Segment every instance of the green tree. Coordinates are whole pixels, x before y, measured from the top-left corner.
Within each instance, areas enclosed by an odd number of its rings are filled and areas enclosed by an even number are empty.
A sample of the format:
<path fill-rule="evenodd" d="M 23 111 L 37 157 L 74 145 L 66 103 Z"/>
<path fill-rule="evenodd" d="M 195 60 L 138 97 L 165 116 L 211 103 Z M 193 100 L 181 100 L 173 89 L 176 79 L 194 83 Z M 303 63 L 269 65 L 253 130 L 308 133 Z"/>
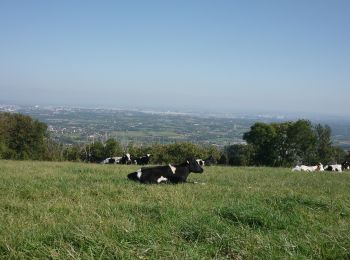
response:
<path fill-rule="evenodd" d="M 220 151 L 216 146 L 212 145 L 208 147 L 204 147 L 204 151 L 205 155 L 204 154 L 203 159 L 205 159 L 209 157 L 209 156 L 213 156 L 214 157 L 216 161 L 218 161 L 221 155 L 221 152 Z"/>
<path fill-rule="evenodd" d="M 94 142 L 94 143 L 86 145 L 85 149 L 83 150 L 86 152 L 81 154 L 85 157 L 84 160 L 90 162 L 98 163 L 104 160 L 105 159 L 104 150 L 104 146 L 102 142 L 98 141 Z"/>
<path fill-rule="evenodd" d="M 221 155 L 217 163 L 220 165 L 227 165 L 227 156 L 225 154 L 221 154 Z"/>
<path fill-rule="evenodd" d="M 317 151 L 317 157 L 319 161 L 323 161 L 328 162 L 332 161 L 334 153 L 334 150 L 332 146 L 331 135 L 331 129 L 328 125 L 322 126 L 321 124 L 317 124 L 315 127 L 315 131 L 317 139 L 316 147 Z"/>
<path fill-rule="evenodd" d="M 347 155 L 345 151 L 339 147 L 332 147 L 332 154 L 331 158 L 329 162 L 336 163 L 341 163 L 346 160 L 347 160 Z"/>
<path fill-rule="evenodd" d="M 252 164 L 253 164 L 254 150 L 253 146 L 251 145 L 236 144 L 229 146 L 225 147 L 225 152 L 228 158 L 228 162 L 230 165 L 241 166 L 248 166 Z"/>
<path fill-rule="evenodd" d="M 42 159 L 48 161 L 61 161 L 65 160 L 63 152 L 64 152 L 64 150 L 63 145 L 55 141 L 50 138 L 46 138 L 45 143 L 45 149 L 44 154 Z"/>
<path fill-rule="evenodd" d="M 79 146 L 75 145 L 67 147 L 66 147 L 63 153 L 64 159 L 70 161 L 79 161 L 80 159 L 80 154 L 81 150 Z M 87 155 L 86 158 L 87 160 Z"/>
<path fill-rule="evenodd" d="M 243 139 L 249 144 L 253 146 L 254 150 L 254 163 L 257 165 L 266 165 L 273 166 L 275 165 L 276 157 L 275 142 L 276 132 L 275 128 L 271 125 L 259 122 L 254 124 L 251 128 L 249 132 L 243 134 Z"/>
<path fill-rule="evenodd" d="M 0 116 L 0 134 L 2 145 L 5 147 L 2 156 L 7 159 L 31 159 L 36 160 L 44 158 L 45 150 L 45 141 L 48 137 L 46 124 L 43 123 L 30 117 L 19 114 L 1 113 Z"/>
<path fill-rule="evenodd" d="M 307 164 L 314 164 L 318 162 L 317 153 L 316 151 L 317 137 L 313 129 L 311 122 L 307 120 L 298 120 L 290 125 L 288 129 L 287 140 L 289 147 L 289 151 L 291 155 L 295 161 L 301 161 Z"/>
<path fill-rule="evenodd" d="M 195 144 L 187 142 L 182 142 L 178 143 L 172 144 L 166 146 L 166 152 L 169 157 L 168 156 L 169 161 L 167 162 L 177 163 L 181 163 L 189 158 L 193 157 L 198 158 L 202 157 L 202 154 L 200 150 Z"/>
<path fill-rule="evenodd" d="M 114 139 L 108 139 L 105 144 L 104 151 L 104 157 L 108 158 L 109 157 L 114 157 L 120 155 L 122 155 L 123 151 L 121 146 L 119 142 L 118 142 Z"/>

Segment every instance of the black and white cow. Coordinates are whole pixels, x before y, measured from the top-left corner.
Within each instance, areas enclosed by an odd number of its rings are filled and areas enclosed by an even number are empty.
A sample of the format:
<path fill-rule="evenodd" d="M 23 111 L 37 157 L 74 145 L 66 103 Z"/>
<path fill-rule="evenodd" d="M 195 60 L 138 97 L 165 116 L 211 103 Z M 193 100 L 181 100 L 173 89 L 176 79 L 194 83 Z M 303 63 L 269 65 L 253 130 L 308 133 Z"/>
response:
<path fill-rule="evenodd" d="M 150 184 L 152 183 L 156 184 L 163 183 L 182 183 L 186 182 L 187 178 L 191 172 L 198 173 L 202 173 L 203 169 L 198 163 L 195 159 L 190 159 L 183 163 L 178 165 L 172 165 L 170 164 L 166 166 L 147 167 L 139 169 L 138 171 L 128 174 L 128 179 L 141 182 L 142 183 Z"/>
<path fill-rule="evenodd" d="M 350 170 L 350 165 L 349 161 L 345 161 L 341 164 L 342 166 L 342 170 Z"/>
<path fill-rule="evenodd" d="M 210 166 L 216 162 L 215 158 L 212 155 L 210 156 L 206 159 L 202 160 L 204 159 L 196 159 L 196 160 L 200 166 Z"/>
<path fill-rule="evenodd" d="M 211 165 L 216 163 L 216 162 L 215 158 L 211 155 L 206 159 L 204 161 L 206 166 L 211 166 Z"/>
<path fill-rule="evenodd" d="M 122 156 L 122 157 L 119 161 L 120 164 L 132 164 L 131 155 L 128 153 L 126 153 L 126 154 Z"/>
<path fill-rule="evenodd" d="M 318 163 L 318 164 L 314 166 L 300 165 L 295 166 L 292 170 L 294 173 L 295 171 L 299 172 L 303 171 L 308 172 L 323 172 L 325 169 L 322 164 L 323 163 Z"/>
<path fill-rule="evenodd" d="M 340 164 L 334 164 L 332 165 L 326 165 L 324 168 L 325 171 L 331 171 L 338 172 L 342 172 L 342 165 Z"/>
<path fill-rule="evenodd" d="M 196 159 L 197 163 L 201 166 L 205 166 L 205 161 L 202 159 Z"/>
<path fill-rule="evenodd" d="M 151 154 L 147 154 L 143 156 L 135 159 L 136 163 L 136 164 L 141 165 L 146 165 L 148 164 L 150 160 Z"/>
<path fill-rule="evenodd" d="M 116 162 L 114 158 L 113 158 L 110 157 L 105 159 L 100 163 L 105 164 L 114 164 Z"/>
<path fill-rule="evenodd" d="M 114 164 L 119 163 L 119 160 L 123 157 L 111 157 L 107 158 L 100 163 L 104 164 Z"/>

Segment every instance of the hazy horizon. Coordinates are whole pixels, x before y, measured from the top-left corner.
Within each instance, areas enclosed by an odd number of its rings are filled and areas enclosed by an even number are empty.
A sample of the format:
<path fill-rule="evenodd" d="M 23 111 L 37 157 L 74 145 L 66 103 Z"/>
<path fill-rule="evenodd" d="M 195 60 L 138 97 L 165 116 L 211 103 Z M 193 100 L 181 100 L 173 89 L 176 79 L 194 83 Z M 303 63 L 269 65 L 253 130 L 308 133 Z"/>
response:
<path fill-rule="evenodd" d="M 337 122 L 346 122 L 350 121 L 350 115 L 343 115 L 328 113 L 297 112 L 293 111 L 286 111 L 260 110 L 238 109 L 234 110 L 230 109 L 226 110 L 220 109 L 217 110 L 209 108 L 203 109 L 196 109 L 194 108 L 190 109 L 175 107 L 167 107 L 135 106 L 106 106 L 95 104 L 80 105 L 56 103 L 57 104 L 49 103 L 40 103 L 38 102 L 34 103 L 26 102 L 26 103 L 6 101 L 0 99 L 0 105 L 11 106 L 18 106 L 23 108 L 28 107 L 34 107 L 38 106 L 40 109 L 51 108 L 61 108 L 92 109 L 118 110 L 125 111 L 134 111 L 154 113 L 177 113 L 185 115 L 202 116 L 213 116 L 219 118 L 237 118 L 244 117 L 253 119 L 254 118 L 274 118 L 280 120 L 290 120 L 305 119 L 320 122 L 332 121 Z"/>
<path fill-rule="evenodd" d="M 256 112 L 308 114 L 350 116 L 346 107 L 350 94 L 350 1 L 321 1 L 311 0 L 307 1 L 185 1 L 167 2 L 161 1 L 133 2 L 107 1 L 61 1 L 57 2 L 37 1 L 1 1 L 0 6 L 0 92 L 0 102 L 24 104 L 46 104 L 76 106 L 156 108 L 186 110 L 203 110 L 219 112 Z"/>

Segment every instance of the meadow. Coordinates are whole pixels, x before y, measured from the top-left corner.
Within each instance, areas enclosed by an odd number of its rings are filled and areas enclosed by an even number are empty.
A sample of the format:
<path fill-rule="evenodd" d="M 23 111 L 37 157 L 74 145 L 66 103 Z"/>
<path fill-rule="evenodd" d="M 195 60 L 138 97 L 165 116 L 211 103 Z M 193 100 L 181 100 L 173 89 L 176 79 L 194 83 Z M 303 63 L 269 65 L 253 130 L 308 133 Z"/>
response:
<path fill-rule="evenodd" d="M 0 259 L 35 258 L 70 259 L 132 259 L 136 258 L 159 259 L 278 259 L 282 258 L 315 259 L 350 259 L 350 172 L 340 174 L 328 173 L 292 173 L 290 169 L 255 167 L 222 167 L 218 166 L 206 167 L 204 174 L 191 174 L 189 180 L 201 182 L 206 184 L 154 185 L 144 185 L 127 180 L 126 175 L 140 167 L 134 166 L 22 161 L 0 161 Z"/>

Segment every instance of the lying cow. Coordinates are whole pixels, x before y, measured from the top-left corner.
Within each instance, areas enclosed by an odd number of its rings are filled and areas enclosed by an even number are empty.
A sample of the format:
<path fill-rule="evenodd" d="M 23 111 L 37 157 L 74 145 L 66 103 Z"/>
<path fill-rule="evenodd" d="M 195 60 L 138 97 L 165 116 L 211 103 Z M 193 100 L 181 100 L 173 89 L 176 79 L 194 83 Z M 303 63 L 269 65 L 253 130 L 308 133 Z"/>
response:
<path fill-rule="evenodd" d="M 204 159 L 196 159 L 196 160 L 200 166 L 210 166 L 216 162 L 215 158 L 212 155 L 210 156 L 206 159 L 202 160 Z"/>
<path fill-rule="evenodd" d="M 196 159 L 197 163 L 201 166 L 205 166 L 205 161 L 202 159 Z"/>
<path fill-rule="evenodd" d="M 132 164 L 131 155 L 128 153 L 127 153 L 121 157 L 118 163 L 123 164 Z"/>
<path fill-rule="evenodd" d="M 149 164 L 150 159 L 151 155 L 152 154 L 146 154 L 146 155 L 135 159 L 135 163 L 139 165 L 145 165 Z"/>
<path fill-rule="evenodd" d="M 205 165 L 208 166 L 209 166 L 216 163 L 216 162 L 215 158 L 211 155 L 206 159 L 204 161 Z"/>
<path fill-rule="evenodd" d="M 350 170 L 350 163 L 348 161 L 344 161 L 342 164 L 342 168 L 343 172 L 345 170 Z"/>
<path fill-rule="evenodd" d="M 104 164 L 112 164 L 119 163 L 119 160 L 123 157 L 111 157 L 107 158 L 100 163 Z"/>
<path fill-rule="evenodd" d="M 300 171 L 311 172 L 320 171 L 324 171 L 324 169 L 322 163 L 319 163 L 315 166 L 309 166 L 303 165 L 297 166 L 292 169 L 292 171 Z"/>
<path fill-rule="evenodd" d="M 342 165 L 340 164 L 334 164 L 332 165 L 327 165 L 324 167 L 325 171 L 331 171 L 338 172 L 342 172 Z"/>
<path fill-rule="evenodd" d="M 195 159 L 191 159 L 179 165 L 172 165 L 151 167 L 142 168 L 135 172 L 128 174 L 128 179 L 141 182 L 142 183 L 153 183 L 157 184 L 162 183 L 182 183 L 186 182 L 187 178 L 191 172 L 198 173 L 202 173 L 203 169 L 198 163 Z"/>

